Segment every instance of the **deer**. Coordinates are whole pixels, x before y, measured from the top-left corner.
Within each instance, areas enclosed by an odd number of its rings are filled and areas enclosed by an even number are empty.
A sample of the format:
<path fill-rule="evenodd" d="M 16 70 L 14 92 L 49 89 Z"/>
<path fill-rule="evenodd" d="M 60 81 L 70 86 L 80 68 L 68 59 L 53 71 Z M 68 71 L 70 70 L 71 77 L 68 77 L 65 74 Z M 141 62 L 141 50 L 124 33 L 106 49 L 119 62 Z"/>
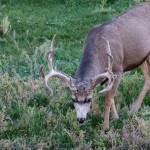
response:
<path fill-rule="evenodd" d="M 122 13 L 106 22 L 100 25 L 93 26 L 89 32 L 84 43 L 83 49 L 83 53 L 81 58 L 80 63 L 75 73 L 74 78 L 54 68 L 52 62 L 53 57 L 54 53 L 54 47 L 55 35 L 53 38 L 51 43 L 50 50 L 46 54 L 46 58 L 48 62 L 49 73 L 46 76 L 42 66 L 41 69 L 41 73 L 46 87 L 52 94 L 52 90 L 48 84 L 48 80 L 53 77 L 59 78 L 71 91 L 72 95 L 72 99 L 76 112 L 77 117 L 77 121 L 82 125 L 85 121 L 93 100 L 93 92 L 96 87 L 104 84 L 105 88 L 98 93 L 106 93 L 105 100 L 105 108 L 103 125 L 102 129 L 109 129 L 109 123 L 110 111 L 113 118 L 115 120 L 119 118 L 114 101 L 114 97 L 119 85 L 121 81 L 122 76 L 124 72 L 129 71 L 139 66 L 144 76 L 144 83 L 142 88 L 134 104 L 133 104 L 129 113 L 130 114 L 137 112 L 141 106 L 143 100 L 150 87 L 150 2 L 145 2 L 136 5 L 128 9 Z"/>

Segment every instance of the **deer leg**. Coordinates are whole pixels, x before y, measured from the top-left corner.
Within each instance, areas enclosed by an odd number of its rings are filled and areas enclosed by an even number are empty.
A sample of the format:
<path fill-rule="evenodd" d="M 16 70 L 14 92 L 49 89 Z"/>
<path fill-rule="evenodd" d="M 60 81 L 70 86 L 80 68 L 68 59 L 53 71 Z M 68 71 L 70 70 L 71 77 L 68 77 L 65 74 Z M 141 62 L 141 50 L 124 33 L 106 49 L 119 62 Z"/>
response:
<path fill-rule="evenodd" d="M 147 92 L 150 88 L 150 60 L 147 59 L 140 67 L 144 76 L 144 83 L 142 89 L 139 94 L 138 98 L 137 99 L 133 105 L 129 113 L 129 114 L 132 113 L 137 112 L 140 107 L 145 96 Z"/>
<path fill-rule="evenodd" d="M 106 98 L 105 99 L 105 113 L 103 126 L 103 130 L 108 129 L 109 127 L 109 121 L 110 109 L 110 107 L 112 112 L 113 118 L 117 119 L 118 117 L 118 115 L 115 107 L 114 100 L 115 93 L 119 85 L 121 78 L 122 72 L 119 72 L 117 75 L 116 73 L 117 77 L 114 82 L 114 84 L 112 88 L 107 94 Z"/>
<path fill-rule="evenodd" d="M 111 110 L 113 120 L 117 120 L 119 118 L 115 105 L 114 98 L 112 99 Z"/>

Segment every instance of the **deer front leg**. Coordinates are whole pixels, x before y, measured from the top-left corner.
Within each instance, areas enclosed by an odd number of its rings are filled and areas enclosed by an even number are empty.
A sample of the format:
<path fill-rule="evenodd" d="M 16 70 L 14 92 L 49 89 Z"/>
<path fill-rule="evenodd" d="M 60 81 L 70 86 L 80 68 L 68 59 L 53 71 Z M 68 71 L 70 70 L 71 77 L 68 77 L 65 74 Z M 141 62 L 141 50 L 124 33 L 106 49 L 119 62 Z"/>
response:
<path fill-rule="evenodd" d="M 112 99 L 111 109 L 112 117 L 113 120 L 117 120 L 119 118 L 115 105 L 114 99 Z"/>
<path fill-rule="evenodd" d="M 137 112 L 141 105 L 144 98 L 146 94 L 150 88 L 150 61 L 148 58 L 140 67 L 143 73 L 144 77 L 144 83 L 141 91 L 140 92 L 138 97 L 134 104 L 129 112 L 129 114 L 136 112 Z"/>
<path fill-rule="evenodd" d="M 103 130 L 109 129 L 109 122 L 110 110 L 111 108 L 112 114 L 113 119 L 118 119 L 118 115 L 115 107 L 114 99 L 115 93 L 117 89 L 121 79 L 122 72 L 118 72 L 120 73 L 117 73 L 117 78 L 115 80 L 114 84 L 112 88 L 107 94 L 105 100 L 105 113 L 103 126 Z"/>
<path fill-rule="evenodd" d="M 111 100 L 112 100 L 107 94 L 105 101 L 105 113 L 103 126 L 103 130 L 109 129 L 109 119 L 111 104 Z"/>

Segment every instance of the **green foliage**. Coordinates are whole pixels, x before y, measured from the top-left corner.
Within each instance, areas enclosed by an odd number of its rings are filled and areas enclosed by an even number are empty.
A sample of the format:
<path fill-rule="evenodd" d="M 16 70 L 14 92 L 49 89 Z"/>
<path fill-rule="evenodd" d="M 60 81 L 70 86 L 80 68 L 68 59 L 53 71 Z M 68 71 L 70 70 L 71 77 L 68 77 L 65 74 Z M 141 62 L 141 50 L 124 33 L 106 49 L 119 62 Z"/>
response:
<path fill-rule="evenodd" d="M 21 2 L 23 2 L 27 4 L 36 4 L 41 5 L 50 4 L 48 5 L 53 4 L 61 4 L 72 5 L 72 6 L 80 4 L 84 4 L 89 3 L 89 4 L 96 3 L 113 3 L 117 0 L 24 0 Z M 1 0 L 2 3 L 10 2 L 10 0 L 5 1 Z M 15 1 L 19 2 L 18 0 Z"/>
<path fill-rule="evenodd" d="M 1 0 L 0 3 L 0 62 L 0 149 L 85 149 L 150 149 L 150 118 L 150 93 L 148 93 L 139 112 L 129 117 L 127 113 L 131 104 L 135 101 L 143 82 L 143 77 L 138 69 L 128 73 L 124 74 L 123 79 L 116 94 L 116 103 L 120 119 L 116 121 L 110 121 L 110 129 L 106 133 L 100 129 L 103 122 L 104 112 L 104 95 L 99 95 L 98 92 L 101 87 L 94 90 L 94 102 L 91 111 L 85 124 L 80 126 L 76 121 L 74 106 L 70 100 L 71 94 L 69 90 L 65 88 L 58 79 L 51 79 L 49 83 L 54 91 L 54 96 L 50 96 L 44 87 L 42 78 L 40 77 L 39 70 L 42 63 L 45 72 L 48 72 L 47 64 L 44 55 L 50 45 L 50 41 L 53 35 L 57 33 L 55 46 L 54 65 L 62 71 L 73 76 L 78 65 L 81 54 L 81 50 L 88 31 L 93 25 L 100 24 L 138 2 L 139 1 L 103 0 L 66 0 L 23 0 L 25 1 L 15 0 L 5 1 Z M 6 18 L 5 24 L 1 24 L 4 18 Z"/>

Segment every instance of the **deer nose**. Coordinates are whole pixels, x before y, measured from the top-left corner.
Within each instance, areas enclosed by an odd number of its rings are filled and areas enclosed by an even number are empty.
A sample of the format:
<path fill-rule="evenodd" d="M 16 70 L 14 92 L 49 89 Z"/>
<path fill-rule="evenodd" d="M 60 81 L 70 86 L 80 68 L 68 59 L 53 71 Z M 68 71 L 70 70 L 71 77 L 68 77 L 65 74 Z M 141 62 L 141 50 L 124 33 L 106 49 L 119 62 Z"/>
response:
<path fill-rule="evenodd" d="M 83 124 L 85 120 L 85 118 L 77 118 L 77 121 L 81 124 Z"/>

